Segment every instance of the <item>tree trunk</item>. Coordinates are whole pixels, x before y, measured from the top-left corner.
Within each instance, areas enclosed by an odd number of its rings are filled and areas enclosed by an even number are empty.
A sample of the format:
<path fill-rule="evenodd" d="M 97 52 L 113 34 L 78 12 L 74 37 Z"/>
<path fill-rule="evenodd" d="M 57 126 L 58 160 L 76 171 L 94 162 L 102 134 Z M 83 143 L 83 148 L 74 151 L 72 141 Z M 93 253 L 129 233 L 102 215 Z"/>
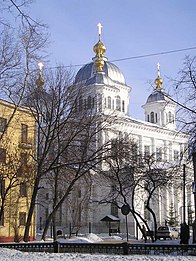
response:
<path fill-rule="evenodd" d="M 58 187 L 58 167 L 55 174 L 55 185 L 54 196 L 53 205 L 53 209 L 54 209 L 57 203 L 57 199 Z M 56 224 L 56 212 L 53 216 L 52 220 L 53 228 L 53 241 L 56 241 L 57 237 Z"/>
<path fill-rule="evenodd" d="M 154 212 L 149 206 L 148 204 L 146 207 L 152 215 L 153 216 L 154 224 L 154 238 L 153 236 L 151 237 L 152 241 L 153 242 L 157 240 L 157 225 L 156 216 Z"/>
<path fill-rule="evenodd" d="M 35 207 L 36 199 L 38 191 L 39 184 L 40 180 L 41 179 L 37 176 L 35 180 L 33 191 L 31 199 L 30 206 L 28 213 L 27 221 L 26 223 L 24 235 L 23 240 L 26 242 L 30 241 L 29 240 L 29 233 L 32 219 Z"/>

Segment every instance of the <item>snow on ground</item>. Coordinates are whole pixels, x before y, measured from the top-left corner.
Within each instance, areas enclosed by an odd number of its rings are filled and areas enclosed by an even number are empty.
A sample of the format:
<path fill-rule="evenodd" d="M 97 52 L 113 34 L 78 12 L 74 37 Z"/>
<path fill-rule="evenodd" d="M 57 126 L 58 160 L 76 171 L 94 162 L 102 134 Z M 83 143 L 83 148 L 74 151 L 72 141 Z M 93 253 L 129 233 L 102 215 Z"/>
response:
<path fill-rule="evenodd" d="M 127 255 L 129 256 L 121 255 L 115 255 L 91 254 L 69 253 L 44 253 L 38 252 L 40 253 L 34 253 L 20 252 L 20 251 L 3 248 L 0 248 L 0 261 L 47 261 L 99 261 L 127 261 L 129 260 L 138 261 L 189 261 L 196 260 L 196 256 L 175 256 L 169 255 L 171 256 L 165 255 L 166 256 L 160 255 L 157 256 L 153 255 Z M 92 233 L 86 236 L 73 237 L 69 239 L 61 237 L 57 240 L 60 242 L 85 243 L 93 242 L 108 241 L 119 242 L 119 239 L 122 240 L 122 238 L 116 236 L 110 237 L 107 235 L 97 235 Z M 168 244 L 179 244 L 179 240 L 161 240 L 161 243 Z M 132 239 L 131 242 L 143 243 L 143 240 L 137 240 Z M 160 243 L 159 239 L 155 244 Z M 49 242 L 53 239 L 48 239 Z"/>
<path fill-rule="evenodd" d="M 118 255 L 114 255 L 92 254 L 94 255 L 88 254 L 84 254 L 62 253 L 58 254 L 40 253 L 31 253 L 21 252 L 16 250 L 12 250 L 0 248 L 0 261 L 54 261 L 106 261 L 121 261 L 119 260 L 126 261 L 132 260 L 143 261 L 158 261 L 156 260 L 163 261 L 189 261 L 196 260 L 196 257 L 186 256 L 162 256 L 136 255 L 130 255 L 126 256 Z"/>
<path fill-rule="evenodd" d="M 97 235 L 92 233 L 91 233 L 85 236 L 74 236 L 70 238 L 65 238 L 61 236 L 56 240 L 60 243 L 72 243 L 70 242 L 77 243 L 97 243 L 102 241 L 104 240 Z M 51 240 L 53 240 L 52 238 Z"/>

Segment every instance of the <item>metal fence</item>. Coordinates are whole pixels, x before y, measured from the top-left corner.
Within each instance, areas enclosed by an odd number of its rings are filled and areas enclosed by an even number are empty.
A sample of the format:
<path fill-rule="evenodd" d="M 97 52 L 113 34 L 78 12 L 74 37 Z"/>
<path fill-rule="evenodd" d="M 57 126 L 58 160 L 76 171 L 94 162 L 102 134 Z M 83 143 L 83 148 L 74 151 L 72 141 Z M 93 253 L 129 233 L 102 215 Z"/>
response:
<path fill-rule="evenodd" d="M 104 254 L 129 255 L 138 254 L 138 255 L 142 254 L 149 255 L 177 255 L 192 256 L 196 256 L 196 245 L 169 245 L 148 243 L 144 244 L 132 244 L 124 242 L 125 243 L 67 243 L 49 242 L 45 242 L 35 243 L 31 242 L 29 243 L 4 243 L 0 244 L 0 247 L 4 248 L 15 249 L 22 251 L 29 252 L 37 252 L 60 253 L 86 253 L 97 254 L 95 253 Z"/>

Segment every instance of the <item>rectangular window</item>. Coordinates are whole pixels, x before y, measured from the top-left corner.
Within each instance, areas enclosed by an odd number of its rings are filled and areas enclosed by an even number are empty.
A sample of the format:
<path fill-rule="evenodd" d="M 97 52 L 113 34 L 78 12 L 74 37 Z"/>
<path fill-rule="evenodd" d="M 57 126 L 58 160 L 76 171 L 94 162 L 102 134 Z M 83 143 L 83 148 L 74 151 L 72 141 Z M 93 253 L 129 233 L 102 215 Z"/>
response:
<path fill-rule="evenodd" d="M 78 198 L 81 198 L 81 190 L 79 188 L 78 193 Z"/>
<path fill-rule="evenodd" d="M 1 163 L 5 164 L 6 162 L 6 149 L 2 148 L 0 148 L 0 163 Z"/>
<path fill-rule="evenodd" d="M 179 159 L 179 151 L 178 150 L 174 150 L 174 161 L 178 161 Z"/>
<path fill-rule="evenodd" d="M 160 162 L 161 160 L 162 162 L 162 148 L 158 147 L 160 148 L 156 148 L 156 160 Z"/>
<path fill-rule="evenodd" d="M 78 211 L 77 216 L 78 226 L 81 222 L 81 218 L 82 216 L 81 213 L 82 215 L 82 210 L 81 203 L 79 203 L 78 207 Z"/>
<path fill-rule="evenodd" d="M 116 204 L 112 203 L 111 204 L 111 215 L 118 217 L 118 208 Z"/>
<path fill-rule="evenodd" d="M 7 123 L 7 119 L 0 117 L 0 132 L 4 132 L 6 128 Z"/>
<path fill-rule="evenodd" d="M 144 147 L 144 157 L 147 158 L 150 156 L 150 146 L 146 145 Z"/>
<path fill-rule="evenodd" d="M 125 103 L 123 99 L 122 104 L 122 112 L 125 112 Z"/>
<path fill-rule="evenodd" d="M 3 211 L 1 216 L 0 219 L 0 226 L 4 226 L 4 211 Z"/>
<path fill-rule="evenodd" d="M 59 212 L 59 223 L 60 227 L 62 224 L 63 212 L 63 208 L 62 204 L 61 204 Z"/>
<path fill-rule="evenodd" d="M 81 154 L 81 155 L 83 158 L 84 160 L 87 156 L 87 148 L 88 150 L 87 144 L 87 140 L 83 135 L 81 142 L 80 140 L 79 150 Z"/>
<path fill-rule="evenodd" d="M 26 212 L 19 212 L 19 225 L 21 226 L 25 226 L 26 222 Z"/>
<path fill-rule="evenodd" d="M 27 197 L 27 186 L 26 182 L 22 182 L 20 185 L 20 196 L 23 197 Z"/>
<path fill-rule="evenodd" d="M 21 142 L 23 143 L 27 143 L 28 139 L 28 125 L 24 124 L 22 124 L 21 127 Z"/>
<path fill-rule="evenodd" d="M 49 193 L 46 193 L 46 195 L 45 199 L 48 200 L 49 200 Z"/>
<path fill-rule="evenodd" d="M 27 165 L 28 160 L 28 156 L 27 153 L 21 153 L 20 156 L 20 162 L 22 167 L 26 167 Z"/>
<path fill-rule="evenodd" d="M 24 176 L 27 170 L 27 167 L 28 157 L 27 153 L 21 153 L 20 156 L 20 167 L 18 168 L 17 175 L 20 177 Z"/>
<path fill-rule="evenodd" d="M 2 179 L 0 181 L 0 193 L 1 199 L 4 194 L 5 192 L 5 181 L 6 180 Z"/>
<path fill-rule="evenodd" d="M 92 108 L 94 108 L 95 104 L 95 98 L 93 96 L 92 103 Z"/>

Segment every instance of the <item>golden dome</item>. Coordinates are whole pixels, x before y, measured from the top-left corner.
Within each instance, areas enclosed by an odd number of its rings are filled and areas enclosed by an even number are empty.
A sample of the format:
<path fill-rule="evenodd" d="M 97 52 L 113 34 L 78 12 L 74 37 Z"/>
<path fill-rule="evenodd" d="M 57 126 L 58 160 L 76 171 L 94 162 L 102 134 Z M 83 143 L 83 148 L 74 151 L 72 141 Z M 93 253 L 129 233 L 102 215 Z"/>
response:
<path fill-rule="evenodd" d="M 101 41 L 100 39 L 97 44 L 93 47 L 93 51 L 94 51 L 97 57 L 104 57 L 104 54 L 106 50 L 106 47 Z"/>
<path fill-rule="evenodd" d="M 162 88 L 163 80 L 160 75 L 160 65 L 158 62 L 157 66 L 158 76 L 155 80 L 154 83 L 156 84 L 156 88 L 157 90 L 161 90 Z"/>
<path fill-rule="evenodd" d="M 44 79 L 43 79 L 41 74 L 39 74 L 39 76 L 37 80 L 36 79 L 36 84 L 40 89 L 44 84 Z"/>
<path fill-rule="evenodd" d="M 155 79 L 154 83 L 156 84 L 156 89 L 160 89 L 158 90 L 162 89 L 163 79 L 159 76 Z"/>
<path fill-rule="evenodd" d="M 104 65 L 104 61 L 106 60 L 104 56 L 106 50 L 106 46 L 104 45 L 100 39 L 101 35 L 101 31 L 102 25 L 100 23 L 96 26 L 98 26 L 98 32 L 99 38 L 98 42 L 94 45 L 93 50 L 95 53 L 96 54 L 94 58 L 93 57 L 95 68 L 96 66 L 96 72 L 102 72 L 103 70 Z"/>

